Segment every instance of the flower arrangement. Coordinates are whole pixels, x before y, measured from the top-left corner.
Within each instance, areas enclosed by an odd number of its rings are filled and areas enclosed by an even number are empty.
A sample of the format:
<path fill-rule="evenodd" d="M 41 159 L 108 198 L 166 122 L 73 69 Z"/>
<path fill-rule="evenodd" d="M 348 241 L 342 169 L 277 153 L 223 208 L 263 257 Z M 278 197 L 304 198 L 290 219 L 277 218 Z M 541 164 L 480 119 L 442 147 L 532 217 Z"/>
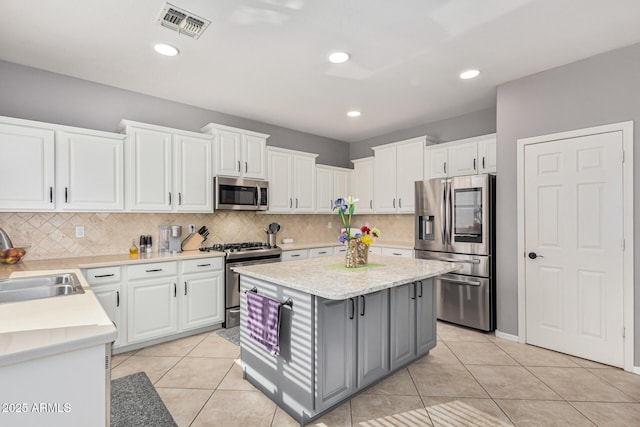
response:
<path fill-rule="evenodd" d="M 333 210 L 337 210 L 344 226 L 338 238 L 339 242 L 347 245 L 346 258 L 346 267 L 354 267 L 367 264 L 368 260 L 368 246 L 373 243 L 373 237 L 377 238 L 381 235 L 380 230 L 374 227 L 363 226 L 359 229 L 352 230 L 351 225 L 352 219 L 355 209 L 355 203 L 359 200 L 349 196 L 347 199 L 339 198 L 335 201 Z"/>

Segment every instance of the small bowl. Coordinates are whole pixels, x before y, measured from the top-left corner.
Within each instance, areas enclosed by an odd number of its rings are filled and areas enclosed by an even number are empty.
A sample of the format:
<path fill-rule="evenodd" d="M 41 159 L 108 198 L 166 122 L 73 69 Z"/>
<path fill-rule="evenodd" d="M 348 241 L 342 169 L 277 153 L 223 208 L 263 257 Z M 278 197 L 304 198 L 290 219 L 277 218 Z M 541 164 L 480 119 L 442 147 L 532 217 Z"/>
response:
<path fill-rule="evenodd" d="M 0 264 L 15 264 L 19 262 L 23 258 L 26 253 L 26 248 L 20 247 L 12 248 L 4 250 L 0 250 Z"/>

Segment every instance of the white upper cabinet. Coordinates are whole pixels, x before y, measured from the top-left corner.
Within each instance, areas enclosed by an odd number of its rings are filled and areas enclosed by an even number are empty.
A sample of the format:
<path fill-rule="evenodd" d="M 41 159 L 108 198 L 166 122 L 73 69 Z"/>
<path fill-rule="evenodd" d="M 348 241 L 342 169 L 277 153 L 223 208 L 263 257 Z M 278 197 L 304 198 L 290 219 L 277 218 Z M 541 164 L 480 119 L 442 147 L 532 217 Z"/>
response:
<path fill-rule="evenodd" d="M 0 178 L 0 210 L 11 211 L 53 210 L 55 206 L 54 194 L 55 186 L 55 130 L 29 127 L 27 121 L 16 121 L 24 124 L 16 124 L 0 123 Z"/>
<path fill-rule="evenodd" d="M 210 137 L 202 134 L 124 120 L 119 127 L 128 135 L 127 163 L 126 171 L 129 193 L 129 210 L 134 211 L 159 212 L 166 211 L 189 212 L 211 212 L 213 208 L 213 190 L 212 143 Z"/>
<path fill-rule="evenodd" d="M 215 174 L 232 177 L 240 177 L 256 179 L 266 179 L 266 164 L 265 159 L 266 141 L 269 135 L 242 129 L 211 123 L 201 129 L 201 131 L 214 136 L 215 157 Z"/>
<path fill-rule="evenodd" d="M 429 146 L 425 150 L 425 179 L 479 174 L 484 173 L 496 173 L 496 134 L 486 135 Z"/>
<path fill-rule="evenodd" d="M 373 207 L 374 203 L 373 198 L 374 172 L 374 157 L 368 157 L 363 159 L 351 160 L 354 165 L 352 184 L 352 195 L 359 200 L 356 209 L 358 213 L 369 213 L 373 212 Z"/>
<path fill-rule="evenodd" d="M 415 208 L 414 195 L 414 182 L 423 179 L 424 161 L 424 148 L 427 137 L 420 137 L 372 148 L 375 152 L 374 161 L 374 210 L 378 213 L 413 213 Z"/>
<path fill-rule="evenodd" d="M 321 213 L 332 213 L 334 202 L 337 198 L 344 198 L 350 196 L 351 169 L 341 168 L 322 165 L 316 165 L 316 212 Z"/>
<path fill-rule="evenodd" d="M 269 188 L 269 212 L 278 213 L 307 213 L 314 212 L 315 207 L 316 177 L 315 159 L 318 155 L 273 147 L 267 147 L 267 157 Z"/>
<path fill-rule="evenodd" d="M 124 135 L 32 121 L 2 117 L 0 121 L 0 153 L 11 153 L 0 157 L 0 180 L 5 184 L 0 186 L 0 210 L 13 211 L 41 211 L 45 210 L 68 211 L 122 211 L 124 207 Z"/>
<path fill-rule="evenodd" d="M 124 135 L 94 132 L 66 131 L 57 131 L 56 154 L 57 195 L 58 207 L 63 210 L 78 211 L 120 211 L 124 209 Z"/>

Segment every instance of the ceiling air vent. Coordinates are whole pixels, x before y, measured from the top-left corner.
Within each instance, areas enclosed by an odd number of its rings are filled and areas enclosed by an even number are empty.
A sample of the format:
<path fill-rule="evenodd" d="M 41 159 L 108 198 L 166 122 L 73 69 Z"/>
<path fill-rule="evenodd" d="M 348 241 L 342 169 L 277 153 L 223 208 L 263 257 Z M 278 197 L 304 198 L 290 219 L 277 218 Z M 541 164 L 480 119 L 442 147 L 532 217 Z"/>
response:
<path fill-rule="evenodd" d="M 168 28 L 179 33 L 198 39 L 211 22 L 183 9 L 177 7 L 169 3 L 165 3 L 157 19 L 157 23 L 164 27 Z"/>

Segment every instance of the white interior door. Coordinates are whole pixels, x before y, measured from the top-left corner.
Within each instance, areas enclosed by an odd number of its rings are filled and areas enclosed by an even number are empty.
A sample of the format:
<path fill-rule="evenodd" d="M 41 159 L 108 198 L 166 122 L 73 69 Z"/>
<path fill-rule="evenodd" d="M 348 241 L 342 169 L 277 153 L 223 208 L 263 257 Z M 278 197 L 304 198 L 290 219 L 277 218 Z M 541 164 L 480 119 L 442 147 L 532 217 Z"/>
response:
<path fill-rule="evenodd" d="M 528 255 L 525 263 L 526 339 L 528 343 L 608 364 L 622 367 L 624 361 L 623 316 L 623 193 L 622 132 L 617 131 L 526 145 L 524 150 L 525 228 L 525 250 Z"/>

